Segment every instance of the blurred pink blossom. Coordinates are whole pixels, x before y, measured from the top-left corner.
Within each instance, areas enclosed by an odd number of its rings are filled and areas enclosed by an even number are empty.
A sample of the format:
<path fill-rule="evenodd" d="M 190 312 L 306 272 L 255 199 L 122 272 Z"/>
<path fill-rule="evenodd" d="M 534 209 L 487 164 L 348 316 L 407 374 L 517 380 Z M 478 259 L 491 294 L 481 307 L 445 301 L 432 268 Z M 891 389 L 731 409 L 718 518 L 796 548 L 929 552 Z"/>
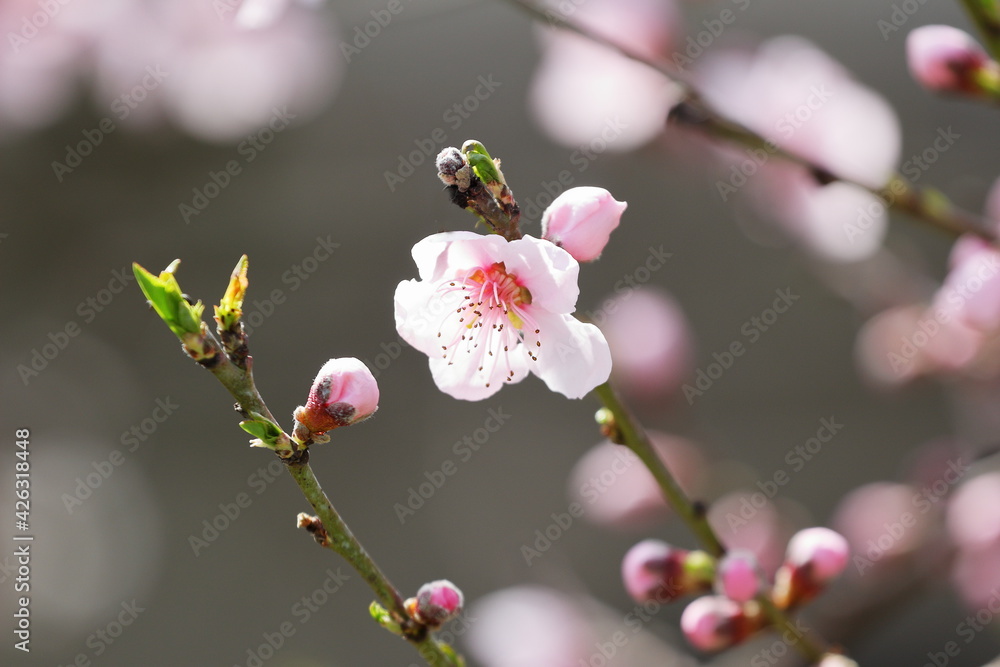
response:
<path fill-rule="evenodd" d="M 751 551 L 740 549 L 735 549 L 728 552 L 718 563 L 717 591 L 728 598 L 737 602 L 746 602 L 756 597 L 762 586 L 763 578 L 755 556 Z"/>
<path fill-rule="evenodd" d="M 713 48 L 696 64 L 697 82 L 707 101 L 720 113 L 744 124 L 777 146 L 797 154 L 832 172 L 877 189 L 886 184 L 899 157 L 901 140 L 899 123 L 892 109 L 879 94 L 853 79 L 843 67 L 805 39 L 783 35 L 763 43 L 752 53 L 734 49 Z M 718 149 L 729 169 L 716 185 L 724 200 L 734 197 L 744 186 L 761 216 L 774 220 L 793 238 L 816 255 L 831 261 L 855 261 L 870 256 L 881 244 L 887 225 L 885 206 L 875 196 L 860 188 L 839 182 L 823 185 L 802 168 L 777 159 L 771 161 L 770 150 L 745 150 L 723 147 Z"/>
<path fill-rule="evenodd" d="M 676 86 L 655 71 L 579 36 L 559 29 L 541 30 L 542 56 L 531 85 L 529 101 L 536 120 L 548 136 L 564 146 L 576 148 L 587 147 L 593 155 L 608 151 L 625 152 L 645 144 L 663 131 L 669 110 L 679 98 Z M 556 14 L 588 27 L 605 36 L 651 56 L 665 56 L 670 49 L 678 18 L 673 0 L 590 0 L 581 4 L 573 4 L 570 15 Z"/>
<path fill-rule="evenodd" d="M 835 511 L 832 524 L 836 531 L 845 537 L 861 569 L 866 571 L 868 565 L 881 567 L 892 560 L 911 553 L 921 545 L 928 534 L 929 527 L 928 514 L 919 512 L 915 501 L 919 496 L 919 489 L 909 485 L 889 482 L 874 482 L 855 489 L 843 498 Z"/>
<path fill-rule="evenodd" d="M 202 0 L 78 0 L 62 5 L 42 27 L 29 31 L 23 21 L 38 11 L 38 3 L 18 1 L 0 4 L 0 26 L 5 33 L 32 34 L 13 56 L 0 59 L 0 122 L 19 130 L 30 130 L 55 121 L 75 100 L 78 83 L 93 79 L 97 109 L 108 118 L 132 126 L 150 126 L 168 120 L 198 138 L 213 141 L 231 141 L 267 127 L 279 112 L 299 120 L 320 110 L 330 100 L 339 83 L 342 66 L 334 54 L 334 30 L 330 19 L 316 20 L 311 11 L 299 6 L 271 7 L 266 17 L 262 3 L 256 0 L 255 30 L 249 32 L 236 24 L 237 3 L 213 3 Z"/>
<path fill-rule="evenodd" d="M 708 520 L 727 549 L 744 549 L 753 553 L 765 573 L 773 573 L 783 562 L 786 541 L 789 532 L 776 506 L 759 491 L 735 491 L 711 503 Z"/>
<path fill-rule="evenodd" d="M 685 315 L 675 300 L 664 292 L 651 288 L 636 288 L 605 302 L 602 310 L 607 316 L 601 327 L 611 347 L 613 363 L 612 373 L 626 393 L 640 396 L 660 396 L 678 389 L 691 372 L 694 358 L 694 339 Z"/>
<path fill-rule="evenodd" d="M 1000 472 L 990 472 L 975 477 L 963 484 L 955 491 L 948 504 L 947 523 L 949 534 L 957 545 L 964 549 L 983 549 L 993 547 L 1000 549 Z"/>
<path fill-rule="evenodd" d="M 657 519 L 667 516 L 670 511 L 651 473 L 628 448 L 605 441 L 592 448 L 575 465 L 570 475 L 569 496 L 585 507 L 585 517 L 592 522 L 614 528 L 632 528 L 648 526 Z M 694 444 L 684 438 L 650 430 L 648 434 L 660 456 L 678 480 L 682 488 L 689 493 L 699 492 L 706 466 L 704 458 Z"/>
<path fill-rule="evenodd" d="M 590 634 L 586 618 L 579 612 L 577 603 L 565 596 L 545 588 L 530 586 L 519 586 L 498 591 L 481 598 L 470 609 L 470 616 L 477 620 L 469 629 L 467 643 L 470 654 L 485 667 L 576 667 L 588 657 Z"/>

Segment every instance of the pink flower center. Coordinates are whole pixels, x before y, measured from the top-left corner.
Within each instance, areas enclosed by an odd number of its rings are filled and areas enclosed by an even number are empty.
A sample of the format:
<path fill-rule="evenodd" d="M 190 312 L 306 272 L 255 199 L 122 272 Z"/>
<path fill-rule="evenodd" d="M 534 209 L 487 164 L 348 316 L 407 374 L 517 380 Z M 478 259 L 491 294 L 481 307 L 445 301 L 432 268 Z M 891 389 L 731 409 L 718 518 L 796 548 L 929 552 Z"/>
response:
<path fill-rule="evenodd" d="M 525 345 L 522 352 L 517 349 L 527 337 L 534 339 L 534 349 L 542 346 L 538 338 L 539 331 L 527 308 L 532 302 L 531 292 L 519 283 L 515 274 L 508 273 L 503 261 L 486 267 L 475 269 L 463 278 L 443 283 L 441 289 L 447 293 L 461 292 L 463 302 L 447 315 L 445 321 L 457 316 L 459 327 L 449 326 L 447 331 L 456 331 L 447 344 L 442 344 L 443 357 L 454 363 L 455 356 L 462 352 L 478 357 L 477 372 L 482 373 L 486 367 L 486 387 L 490 386 L 489 378 L 494 377 L 494 371 L 499 363 L 508 370 L 503 379 L 510 382 L 514 374 L 510 361 L 511 352 L 519 354 L 526 352 L 533 361 L 537 361 L 536 351 Z M 438 337 L 444 338 L 443 327 L 438 331 Z"/>

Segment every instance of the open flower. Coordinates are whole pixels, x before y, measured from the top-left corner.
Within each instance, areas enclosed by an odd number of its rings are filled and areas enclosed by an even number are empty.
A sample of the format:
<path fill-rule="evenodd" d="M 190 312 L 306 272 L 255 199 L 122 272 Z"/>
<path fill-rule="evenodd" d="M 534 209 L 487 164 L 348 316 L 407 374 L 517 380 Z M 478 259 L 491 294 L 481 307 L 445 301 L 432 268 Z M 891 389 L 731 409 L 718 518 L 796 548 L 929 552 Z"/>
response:
<path fill-rule="evenodd" d="M 540 377 L 551 389 L 572 398 L 581 398 L 608 378 L 611 368 L 610 348 L 597 326 L 580 322 L 572 316 L 578 295 L 578 263 L 570 254 L 549 242 L 528 236 L 511 242 L 497 235 L 485 236 L 470 232 L 447 232 L 433 235 L 417 243 L 411 251 L 421 279 L 400 282 L 395 292 L 395 317 L 397 330 L 403 339 L 430 357 L 430 370 L 439 389 L 458 399 L 480 400 L 495 394 L 503 384 L 521 381 L 531 371 Z"/>

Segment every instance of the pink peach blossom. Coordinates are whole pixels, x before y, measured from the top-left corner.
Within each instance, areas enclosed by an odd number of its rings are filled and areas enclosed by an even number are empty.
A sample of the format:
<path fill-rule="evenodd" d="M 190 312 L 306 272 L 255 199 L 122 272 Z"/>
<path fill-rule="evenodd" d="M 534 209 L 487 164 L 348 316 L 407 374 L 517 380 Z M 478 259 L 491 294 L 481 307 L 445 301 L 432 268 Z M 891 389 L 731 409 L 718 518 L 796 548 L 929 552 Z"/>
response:
<path fill-rule="evenodd" d="M 546 208 L 541 221 L 542 237 L 563 248 L 579 262 L 589 262 L 597 259 L 609 241 L 610 233 L 619 225 L 621 217 L 627 207 L 627 203 L 617 201 L 606 189 L 588 186 L 571 188 L 562 193 Z"/>

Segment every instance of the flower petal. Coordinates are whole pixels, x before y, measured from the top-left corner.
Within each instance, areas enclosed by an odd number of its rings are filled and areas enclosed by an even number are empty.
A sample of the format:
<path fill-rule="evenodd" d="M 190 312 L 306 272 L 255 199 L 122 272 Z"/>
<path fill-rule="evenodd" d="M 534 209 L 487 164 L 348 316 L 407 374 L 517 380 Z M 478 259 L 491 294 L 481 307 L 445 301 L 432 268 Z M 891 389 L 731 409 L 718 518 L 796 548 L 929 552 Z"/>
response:
<path fill-rule="evenodd" d="M 531 371 L 540 377 L 551 390 L 564 394 L 569 398 L 581 398 L 608 379 L 612 366 L 610 348 L 602 333 L 595 325 L 581 322 L 571 316 L 537 312 L 535 316 L 541 332 L 539 336 L 541 344 L 538 354 L 538 361 L 530 366 Z"/>
<path fill-rule="evenodd" d="M 417 350 L 432 357 L 441 356 L 441 338 L 438 334 L 442 331 L 442 326 L 449 318 L 445 316 L 461 303 L 461 295 L 444 292 L 438 288 L 439 282 L 410 280 L 401 282 L 397 287 L 394 299 L 396 329 L 400 336 Z"/>
<path fill-rule="evenodd" d="M 522 347 L 518 346 L 502 361 L 487 356 L 482 372 L 477 368 L 482 357 L 468 354 L 461 350 L 450 360 L 437 355 L 430 357 L 429 366 L 433 379 L 440 390 L 457 399 L 473 401 L 480 400 L 490 397 L 502 388 L 504 384 L 520 382 L 529 372 L 525 354 Z M 508 375 L 509 370 L 513 371 L 513 375 Z"/>
<path fill-rule="evenodd" d="M 412 256 L 417 266 L 419 275 L 422 280 L 439 280 L 446 276 L 453 277 L 461 270 L 491 264 L 496 261 L 499 252 L 498 248 L 507 244 L 506 240 L 496 235 L 483 235 L 472 232 L 459 231 L 434 234 L 419 241 L 412 249 Z"/>
<path fill-rule="evenodd" d="M 553 313 L 566 314 L 574 311 L 579 292 L 578 282 L 579 264 L 569 253 L 550 242 L 526 235 L 521 239 L 508 243 L 500 251 L 508 272 L 516 274 L 519 282 L 531 291 L 533 309 L 540 308 Z"/>

